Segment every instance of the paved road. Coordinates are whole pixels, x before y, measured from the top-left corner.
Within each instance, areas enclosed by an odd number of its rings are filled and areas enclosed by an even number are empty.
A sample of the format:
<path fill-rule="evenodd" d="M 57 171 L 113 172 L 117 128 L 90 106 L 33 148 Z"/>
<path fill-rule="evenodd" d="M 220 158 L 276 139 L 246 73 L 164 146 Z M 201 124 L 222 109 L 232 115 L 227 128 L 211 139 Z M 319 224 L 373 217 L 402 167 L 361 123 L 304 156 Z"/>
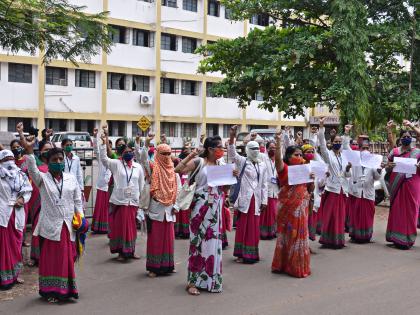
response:
<path fill-rule="evenodd" d="M 262 261 L 255 265 L 239 265 L 234 262 L 232 256 L 232 246 L 224 253 L 223 262 L 224 290 L 222 294 L 212 294 L 204 293 L 198 297 L 188 296 L 185 291 L 186 265 L 188 241 L 176 240 L 176 261 L 178 273 L 173 275 L 154 279 L 147 278 L 145 270 L 145 259 L 124 264 L 116 262 L 108 252 L 106 236 L 91 237 L 88 241 L 87 254 L 78 270 L 78 284 L 80 292 L 80 298 L 77 302 L 58 305 L 49 305 L 40 299 L 36 293 L 7 302 L 0 302 L 0 314 L 122 314 L 274 314 L 419 314 L 420 278 L 420 247 L 415 247 L 409 251 L 402 251 L 387 247 L 384 242 L 385 220 L 384 210 L 381 209 L 376 221 L 375 243 L 366 245 L 348 244 L 345 249 L 336 251 L 318 248 L 318 243 L 311 243 L 311 247 L 318 252 L 311 258 L 312 276 L 306 279 L 298 279 L 270 273 L 270 267 L 273 250 L 275 245 L 274 241 L 262 241 L 261 246 Z M 143 258 L 145 254 L 145 236 L 141 235 L 136 247 Z M 232 245 L 234 233 L 231 233 L 229 241 Z"/>

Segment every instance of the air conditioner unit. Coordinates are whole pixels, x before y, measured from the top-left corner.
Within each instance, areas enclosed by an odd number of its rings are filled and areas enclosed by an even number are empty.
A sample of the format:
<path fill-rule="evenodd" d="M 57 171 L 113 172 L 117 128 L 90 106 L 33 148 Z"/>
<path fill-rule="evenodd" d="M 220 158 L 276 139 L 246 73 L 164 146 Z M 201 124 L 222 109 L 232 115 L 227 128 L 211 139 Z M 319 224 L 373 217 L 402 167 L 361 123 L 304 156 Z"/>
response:
<path fill-rule="evenodd" d="M 140 95 L 140 104 L 143 105 L 151 105 L 153 100 L 153 97 L 152 96 L 144 95 Z"/>

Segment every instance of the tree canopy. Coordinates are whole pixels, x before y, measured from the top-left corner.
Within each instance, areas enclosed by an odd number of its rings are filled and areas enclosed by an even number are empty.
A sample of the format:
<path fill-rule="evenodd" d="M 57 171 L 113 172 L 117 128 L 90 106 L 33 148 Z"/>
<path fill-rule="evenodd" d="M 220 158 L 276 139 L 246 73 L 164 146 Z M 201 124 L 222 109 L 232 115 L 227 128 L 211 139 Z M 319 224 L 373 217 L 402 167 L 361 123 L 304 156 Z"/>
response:
<path fill-rule="evenodd" d="M 247 36 L 230 40 L 225 39 L 200 47 L 197 51 L 206 57 L 200 64 L 199 73 L 220 71 L 226 77 L 213 88 L 216 95 L 236 95 L 240 107 L 248 106 L 256 93 L 261 93 L 265 99 L 259 107 L 272 111 L 284 111 L 287 116 L 303 115 L 307 108 L 322 105 L 339 109 L 343 123 L 353 122 L 362 126 L 364 130 L 371 130 L 391 118 L 400 121 L 403 117 L 418 118 L 420 111 L 420 78 L 419 74 L 420 36 L 418 18 L 418 0 L 406 1 L 395 0 L 220 0 L 231 11 L 231 18 L 235 20 L 246 20 L 257 14 L 266 14 L 274 24 L 264 29 L 254 28 Z M 411 65 L 411 72 L 403 68 L 398 58 L 405 60 Z"/>
<path fill-rule="evenodd" d="M 56 59 L 68 60 L 76 64 L 79 58 L 82 62 L 90 62 L 90 57 L 99 53 L 103 49 L 106 53 L 110 52 L 112 42 L 108 34 L 110 30 L 105 21 L 107 12 L 95 14 L 88 14 L 83 11 L 86 7 L 71 4 L 66 0 L 0 0 L 0 48 L 15 53 L 21 50 L 33 54 L 38 50 L 42 51 L 44 63 Z"/>

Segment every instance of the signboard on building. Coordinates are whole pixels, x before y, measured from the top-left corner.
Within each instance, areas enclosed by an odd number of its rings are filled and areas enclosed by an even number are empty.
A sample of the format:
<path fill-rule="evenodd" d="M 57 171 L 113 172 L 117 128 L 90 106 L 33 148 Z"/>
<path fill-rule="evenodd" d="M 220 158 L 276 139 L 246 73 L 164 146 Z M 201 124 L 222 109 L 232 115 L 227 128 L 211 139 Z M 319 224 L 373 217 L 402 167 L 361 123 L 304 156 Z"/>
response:
<path fill-rule="evenodd" d="M 140 129 L 144 132 L 149 129 L 152 123 L 151 122 L 147 117 L 143 116 L 142 116 L 138 122 L 137 125 Z"/>
<path fill-rule="evenodd" d="M 326 116 L 326 119 L 324 123 L 326 125 L 338 125 L 340 124 L 340 120 L 338 116 Z M 309 120 L 309 123 L 312 125 L 319 125 L 319 121 L 321 117 L 317 116 L 311 116 Z"/>

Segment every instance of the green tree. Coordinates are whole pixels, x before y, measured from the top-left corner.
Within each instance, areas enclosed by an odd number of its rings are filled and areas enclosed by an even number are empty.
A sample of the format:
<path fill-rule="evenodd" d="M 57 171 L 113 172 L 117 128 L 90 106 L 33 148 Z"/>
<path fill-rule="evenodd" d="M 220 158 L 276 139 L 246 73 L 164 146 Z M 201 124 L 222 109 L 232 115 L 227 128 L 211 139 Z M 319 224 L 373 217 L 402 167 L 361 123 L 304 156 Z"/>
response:
<path fill-rule="evenodd" d="M 418 65 L 411 72 L 403 70 L 396 57 L 400 56 L 414 64 L 419 60 L 419 30 L 417 0 L 407 1 L 393 0 L 220 0 L 231 11 L 233 20 L 246 20 L 256 14 L 267 14 L 275 24 L 262 30 L 255 28 L 245 38 L 225 39 L 200 47 L 197 51 L 207 57 L 200 63 L 199 72 L 203 73 L 220 71 L 226 77 L 213 88 L 216 95 L 236 95 L 240 107 L 248 106 L 256 92 L 263 93 L 264 101 L 259 107 L 272 111 L 284 111 L 287 116 L 302 115 L 306 109 L 318 105 L 328 106 L 331 110 L 336 108 L 340 110 L 342 123 L 352 122 L 360 126 L 365 131 L 373 130 L 388 119 L 402 120 L 403 116 L 413 118 L 418 116 L 420 111 Z"/>
<path fill-rule="evenodd" d="M 109 34 L 110 29 L 105 22 L 107 13 L 87 14 L 82 10 L 86 7 L 71 4 L 66 0 L 0 0 L 0 47 L 13 53 L 20 50 L 35 54 L 37 50 L 43 51 L 43 61 L 48 62 L 54 59 L 62 59 L 76 63 L 77 58 L 84 62 L 89 62 L 91 56 L 100 53 L 102 48 L 108 54 L 112 43 Z"/>

